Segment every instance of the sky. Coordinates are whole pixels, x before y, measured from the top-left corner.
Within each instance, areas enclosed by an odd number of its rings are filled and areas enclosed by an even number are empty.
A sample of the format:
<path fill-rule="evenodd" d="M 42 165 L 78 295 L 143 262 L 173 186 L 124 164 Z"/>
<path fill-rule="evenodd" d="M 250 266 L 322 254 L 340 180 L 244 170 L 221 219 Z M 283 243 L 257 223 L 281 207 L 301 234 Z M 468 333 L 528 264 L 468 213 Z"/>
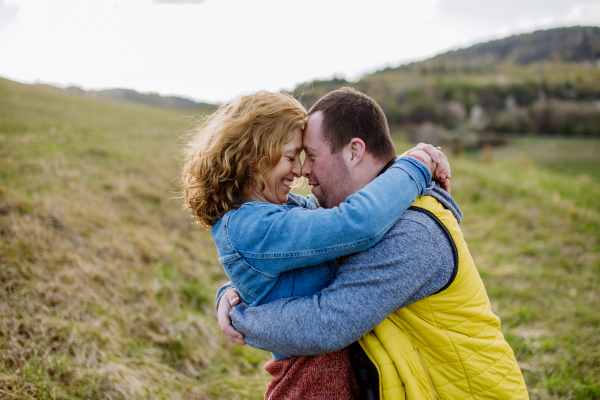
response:
<path fill-rule="evenodd" d="M 121 87 L 167 95 L 178 95 L 207 102 L 222 102 L 254 90 L 292 90 L 298 82 L 335 77 L 355 80 L 378 69 L 424 59 L 445 51 L 515 34 L 553 27 L 580 25 L 600 25 L 600 0 L 313 0 L 0 0 L 0 76 L 26 83 L 41 82 L 63 86 L 76 85 L 86 89 L 97 89 Z"/>

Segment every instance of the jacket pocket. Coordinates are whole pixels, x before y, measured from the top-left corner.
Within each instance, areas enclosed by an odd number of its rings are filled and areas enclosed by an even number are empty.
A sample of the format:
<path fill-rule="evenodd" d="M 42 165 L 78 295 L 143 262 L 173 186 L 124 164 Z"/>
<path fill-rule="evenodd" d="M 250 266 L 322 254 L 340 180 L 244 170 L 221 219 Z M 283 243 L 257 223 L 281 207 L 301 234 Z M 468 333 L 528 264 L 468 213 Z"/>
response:
<path fill-rule="evenodd" d="M 237 288 L 244 292 L 242 295 L 246 300 L 246 295 L 254 300 L 257 300 L 266 294 L 274 284 L 278 276 L 276 275 L 270 275 L 258 270 L 245 261 L 243 257 L 241 257 L 229 263 L 223 264 L 223 266 L 228 276 Z"/>

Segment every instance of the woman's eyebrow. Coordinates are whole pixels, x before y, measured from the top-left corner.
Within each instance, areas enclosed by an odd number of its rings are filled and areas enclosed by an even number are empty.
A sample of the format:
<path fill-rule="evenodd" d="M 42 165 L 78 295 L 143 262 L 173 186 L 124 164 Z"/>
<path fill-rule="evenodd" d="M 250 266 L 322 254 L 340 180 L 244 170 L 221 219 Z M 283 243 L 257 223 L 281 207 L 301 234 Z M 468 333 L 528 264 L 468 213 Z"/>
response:
<path fill-rule="evenodd" d="M 290 149 L 284 152 L 284 154 L 295 154 L 302 151 L 303 149 L 304 148 L 300 146 L 293 149 Z"/>
<path fill-rule="evenodd" d="M 298 148 L 288 150 L 288 151 L 283 152 L 284 155 L 295 155 L 297 153 L 302 151 L 303 149 L 302 147 L 298 147 Z"/>

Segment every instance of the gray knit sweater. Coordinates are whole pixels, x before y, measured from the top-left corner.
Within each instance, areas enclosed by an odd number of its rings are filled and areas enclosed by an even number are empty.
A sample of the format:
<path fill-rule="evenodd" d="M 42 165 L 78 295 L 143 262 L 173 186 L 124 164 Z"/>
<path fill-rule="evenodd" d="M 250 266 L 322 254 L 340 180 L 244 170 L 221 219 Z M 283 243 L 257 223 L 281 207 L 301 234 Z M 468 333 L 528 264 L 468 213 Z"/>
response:
<path fill-rule="evenodd" d="M 447 284 L 452 275 L 454 267 L 454 256 L 448 237 L 432 218 L 420 212 L 408 210 L 377 245 L 368 250 L 351 256 L 340 266 L 336 279 L 330 286 L 312 296 L 282 299 L 255 307 L 249 307 L 243 303 L 233 308 L 230 312 L 234 327 L 245 335 L 245 341 L 254 347 L 280 354 L 297 355 L 311 355 L 332 352 L 347 346 L 371 330 L 392 312 L 437 292 Z M 450 195 L 437 187 L 428 194 L 442 202 L 446 208 L 452 211 L 460 224 L 462 213 Z M 217 304 L 222 294 L 233 286 L 226 284 L 217 292 Z"/>

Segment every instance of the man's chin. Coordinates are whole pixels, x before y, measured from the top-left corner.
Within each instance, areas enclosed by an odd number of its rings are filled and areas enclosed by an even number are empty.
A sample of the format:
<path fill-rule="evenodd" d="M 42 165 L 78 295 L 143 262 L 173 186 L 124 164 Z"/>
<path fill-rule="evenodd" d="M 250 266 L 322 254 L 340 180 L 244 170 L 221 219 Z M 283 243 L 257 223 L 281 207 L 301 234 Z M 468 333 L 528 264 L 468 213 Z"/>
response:
<path fill-rule="evenodd" d="M 311 193 L 314 195 L 318 202 L 321 207 L 327 207 L 326 202 L 326 200 L 319 185 L 314 185 L 311 189 Z"/>

